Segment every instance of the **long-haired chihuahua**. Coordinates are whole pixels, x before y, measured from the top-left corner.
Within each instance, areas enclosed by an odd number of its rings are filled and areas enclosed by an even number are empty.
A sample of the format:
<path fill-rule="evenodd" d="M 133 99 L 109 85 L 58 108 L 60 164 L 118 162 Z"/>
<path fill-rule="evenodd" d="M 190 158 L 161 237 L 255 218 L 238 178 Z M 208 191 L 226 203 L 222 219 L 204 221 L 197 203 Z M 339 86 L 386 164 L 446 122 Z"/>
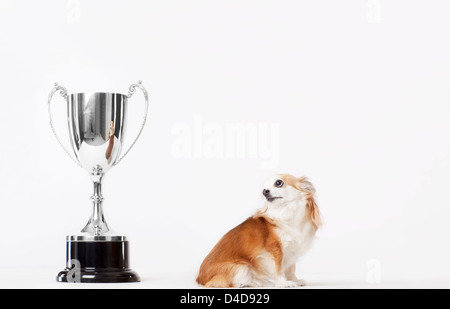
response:
<path fill-rule="evenodd" d="M 219 288 L 264 287 L 270 286 L 283 287 L 296 287 L 305 285 L 305 281 L 297 279 L 295 272 L 298 259 L 310 249 L 316 233 L 322 224 L 321 215 L 315 200 L 315 189 L 309 180 L 305 177 L 297 178 L 288 174 L 273 176 L 266 182 L 262 193 L 265 199 L 264 207 L 254 215 L 238 226 L 227 233 L 216 245 L 202 263 L 196 282 L 206 287 Z"/>

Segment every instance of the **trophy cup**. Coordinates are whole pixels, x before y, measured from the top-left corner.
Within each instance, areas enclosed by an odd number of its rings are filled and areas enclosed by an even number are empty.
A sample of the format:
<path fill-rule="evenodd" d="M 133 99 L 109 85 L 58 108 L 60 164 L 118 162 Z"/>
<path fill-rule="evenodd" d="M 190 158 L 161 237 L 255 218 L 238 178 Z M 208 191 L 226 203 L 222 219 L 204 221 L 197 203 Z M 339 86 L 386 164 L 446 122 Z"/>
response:
<path fill-rule="evenodd" d="M 88 172 L 94 186 L 94 192 L 91 198 L 93 205 L 93 210 L 87 224 L 79 234 L 72 236 L 67 236 L 66 242 L 67 268 L 58 274 L 57 282 L 105 283 L 140 282 L 139 276 L 129 268 L 129 247 L 127 237 L 118 235 L 112 231 L 105 220 L 103 210 L 102 181 L 109 169 L 121 162 L 135 144 L 142 132 L 145 125 L 149 106 L 148 95 L 140 80 L 139 83 L 131 85 L 128 94 L 97 92 L 68 94 L 66 88 L 57 84 L 51 92 L 48 99 L 48 112 L 52 131 L 61 146 L 73 161 Z M 128 102 L 135 93 L 137 88 L 141 89 L 145 98 L 145 113 L 142 125 L 138 134 L 127 151 L 121 156 L 127 120 L 127 110 Z M 75 157 L 72 157 L 57 135 L 53 123 L 51 109 L 51 101 L 56 92 L 60 93 L 67 105 L 67 112 L 70 140 Z"/>

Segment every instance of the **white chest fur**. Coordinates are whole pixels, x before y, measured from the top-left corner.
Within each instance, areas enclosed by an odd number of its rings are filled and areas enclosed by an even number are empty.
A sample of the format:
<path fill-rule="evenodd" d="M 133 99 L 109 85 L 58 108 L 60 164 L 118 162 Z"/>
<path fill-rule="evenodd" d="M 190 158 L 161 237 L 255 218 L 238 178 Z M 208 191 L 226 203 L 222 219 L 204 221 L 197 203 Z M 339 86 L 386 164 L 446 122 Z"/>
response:
<path fill-rule="evenodd" d="M 306 216 L 306 204 L 302 202 L 297 202 L 284 206 L 286 207 L 269 208 L 268 215 L 275 221 L 278 226 L 276 230 L 277 233 L 282 245 L 283 255 L 283 266 L 288 267 L 294 264 L 298 261 L 299 257 L 305 254 L 310 249 L 315 236 L 316 231 L 311 221 Z"/>
<path fill-rule="evenodd" d="M 296 263 L 300 257 L 306 253 L 311 247 L 314 237 L 314 230 L 311 224 L 305 223 L 306 226 L 298 227 L 286 226 L 288 225 L 282 225 L 276 230 L 281 242 L 283 251 L 283 265 L 288 266 Z"/>

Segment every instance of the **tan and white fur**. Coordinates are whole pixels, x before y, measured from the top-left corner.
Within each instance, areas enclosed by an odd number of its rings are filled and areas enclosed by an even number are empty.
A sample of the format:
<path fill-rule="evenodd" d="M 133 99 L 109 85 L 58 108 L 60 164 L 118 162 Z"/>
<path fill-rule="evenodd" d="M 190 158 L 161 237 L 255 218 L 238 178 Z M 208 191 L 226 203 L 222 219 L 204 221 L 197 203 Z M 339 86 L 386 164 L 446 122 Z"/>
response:
<path fill-rule="evenodd" d="M 297 178 L 291 175 L 276 175 L 268 179 L 264 186 L 263 195 L 265 199 L 264 207 L 253 216 L 226 234 L 216 245 L 202 263 L 197 280 L 201 286 L 217 288 L 263 287 L 273 286 L 282 287 L 296 287 L 305 285 L 305 281 L 297 279 L 295 272 L 298 259 L 310 249 L 317 231 L 321 226 L 321 216 L 315 200 L 315 189 L 309 180 L 305 177 Z"/>

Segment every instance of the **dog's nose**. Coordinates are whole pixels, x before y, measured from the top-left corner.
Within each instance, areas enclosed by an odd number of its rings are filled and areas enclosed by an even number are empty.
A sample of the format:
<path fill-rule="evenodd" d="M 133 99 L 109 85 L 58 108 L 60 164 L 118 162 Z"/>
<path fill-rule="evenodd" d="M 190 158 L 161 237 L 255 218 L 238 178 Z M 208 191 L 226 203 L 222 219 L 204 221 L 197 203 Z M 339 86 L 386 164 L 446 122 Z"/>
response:
<path fill-rule="evenodd" d="M 263 195 L 265 196 L 269 196 L 270 194 L 270 190 L 265 189 L 264 191 L 263 189 Z"/>

